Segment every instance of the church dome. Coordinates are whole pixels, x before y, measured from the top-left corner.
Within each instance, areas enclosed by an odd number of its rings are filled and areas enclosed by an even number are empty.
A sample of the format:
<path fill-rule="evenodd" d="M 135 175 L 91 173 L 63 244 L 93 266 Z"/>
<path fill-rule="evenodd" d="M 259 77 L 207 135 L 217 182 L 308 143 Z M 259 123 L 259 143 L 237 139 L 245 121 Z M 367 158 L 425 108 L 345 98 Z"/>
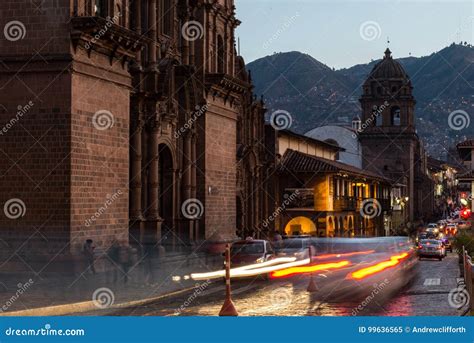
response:
<path fill-rule="evenodd" d="M 392 58 L 391 52 L 387 47 L 384 58 L 374 66 L 370 74 L 368 79 L 378 79 L 376 80 L 385 79 L 410 79 L 401 64 Z"/>

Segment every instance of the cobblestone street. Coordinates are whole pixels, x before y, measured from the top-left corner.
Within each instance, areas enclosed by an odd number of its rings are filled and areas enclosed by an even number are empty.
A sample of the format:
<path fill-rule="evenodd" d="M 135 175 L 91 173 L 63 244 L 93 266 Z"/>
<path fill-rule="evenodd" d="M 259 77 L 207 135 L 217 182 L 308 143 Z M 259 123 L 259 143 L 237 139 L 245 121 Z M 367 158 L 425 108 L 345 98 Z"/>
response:
<path fill-rule="evenodd" d="M 352 297 L 348 300 L 335 300 L 331 292 L 323 299 L 318 299 L 318 293 L 307 293 L 308 277 L 298 279 L 237 281 L 233 283 L 233 300 L 240 316 L 340 316 L 363 315 L 400 316 L 454 316 L 462 314 L 462 310 L 458 310 L 450 305 L 448 298 L 449 292 L 456 288 L 459 272 L 457 255 L 450 254 L 443 261 L 433 260 L 421 260 L 413 271 L 416 275 L 409 284 L 400 289 L 394 282 L 392 286 L 383 289 L 372 297 L 366 297 L 366 292 L 361 295 Z M 214 316 L 218 314 L 224 300 L 225 288 L 221 282 L 215 282 L 207 286 L 200 286 L 200 292 L 190 292 L 174 297 L 169 297 L 156 302 L 140 306 L 114 310 L 105 310 L 86 313 L 84 315 L 104 315 L 189 316 L 195 315 Z"/>

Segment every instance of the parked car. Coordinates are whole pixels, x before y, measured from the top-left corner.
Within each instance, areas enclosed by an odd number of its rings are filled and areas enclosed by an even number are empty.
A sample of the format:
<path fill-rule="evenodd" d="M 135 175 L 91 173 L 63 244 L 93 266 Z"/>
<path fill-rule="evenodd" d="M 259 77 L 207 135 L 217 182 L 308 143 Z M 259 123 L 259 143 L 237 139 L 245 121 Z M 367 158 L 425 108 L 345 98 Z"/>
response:
<path fill-rule="evenodd" d="M 271 259 L 275 258 L 275 253 L 273 248 L 269 241 L 263 240 L 245 239 L 247 240 L 238 241 L 232 244 L 231 249 L 231 267 L 233 267 L 258 263 L 262 263 Z"/>
<path fill-rule="evenodd" d="M 287 238 L 289 239 L 284 239 L 281 243 L 279 247 L 276 247 L 277 256 L 291 257 L 295 257 L 298 259 L 303 259 L 309 257 L 308 250 L 309 252 L 309 247 L 313 246 L 310 238 Z"/>
<path fill-rule="evenodd" d="M 417 252 L 420 259 L 423 257 L 434 258 L 438 258 L 440 261 L 445 257 L 446 253 L 445 249 L 441 241 L 433 239 L 423 239 L 425 240 L 420 240 Z"/>
<path fill-rule="evenodd" d="M 471 223 L 467 221 L 462 221 L 458 222 L 457 228 L 463 230 L 470 229 L 471 227 Z"/>

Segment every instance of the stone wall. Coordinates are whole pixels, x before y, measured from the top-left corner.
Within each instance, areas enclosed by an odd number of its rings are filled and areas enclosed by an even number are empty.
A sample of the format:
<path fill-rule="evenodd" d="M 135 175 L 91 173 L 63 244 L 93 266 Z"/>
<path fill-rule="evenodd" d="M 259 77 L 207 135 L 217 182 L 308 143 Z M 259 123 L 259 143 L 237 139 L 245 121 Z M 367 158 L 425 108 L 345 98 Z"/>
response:
<path fill-rule="evenodd" d="M 205 140 L 199 142 L 201 153 L 197 155 L 200 160 L 198 171 L 198 193 L 204 197 L 205 205 L 204 217 L 201 223 L 205 225 L 205 239 L 209 238 L 217 231 L 223 239 L 234 239 L 236 234 L 236 119 L 237 115 L 228 104 L 224 104 L 221 99 L 208 99 L 210 110 L 206 113 L 204 122 L 205 132 Z"/>
<path fill-rule="evenodd" d="M 81 50 L 75 55 L 74 72 L 72 76 L 71 167 L 71 243 L 73 252 L 78 252 L 86 239 L 93 239 L 97 246 L 108 247 L 114 238 L 128 242 L 128 227 L 129 151 L 129 129 L 130 77 L 119 61 L 110 65 L 107 56 L 92 54 L 90 59 Z M 109 64 L 107 71 L 97 66 Z"/>

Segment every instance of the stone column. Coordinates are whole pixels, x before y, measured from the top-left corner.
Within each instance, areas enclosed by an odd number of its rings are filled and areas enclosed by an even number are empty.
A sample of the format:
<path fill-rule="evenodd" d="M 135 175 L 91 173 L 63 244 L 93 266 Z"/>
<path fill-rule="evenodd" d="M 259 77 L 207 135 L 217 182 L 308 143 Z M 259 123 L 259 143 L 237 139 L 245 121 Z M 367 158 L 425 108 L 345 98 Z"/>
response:
<path fill-rule="evenodd" d="M 156 47 L 156 27 L 157 23 L 156 8 L 157 10 L 156 4 L 156 0 L 148 0 L 148 37 L 152 40 L 148 47 L 148 58 L 150 63 L 156 63 L 156 52 L 157 54 Z"/>
<path fill-rule="evenodd" d="M 190 163 L 191 169 L 191 177 L 190 181 L 191 181 L 190 185 L 191 197 L 197 198 L 197 181 L 196 160 L 197 156 L 196 147 L 197 142 L 196 141 L 196 136 L 193 132 L 191 140 L 191 159 Z M 193 220 L 193 224 L 192 231 L 191 242 L 194 243 L 199 239 L 199 219 L 194 221 Z M 204 206 L 204 199 L 202 199 L 203 203 Z M 205 213 L 202 214 L 205 215 Z"/>
<path fill-rule="evenodd" d="M 131 167 L 130 176 L 130 221 L 141 221 L 144 219 L 142 205 L 142 163 L 142 133 L 144 121 L 141 118 L 141 103 L 137 104 L 138 113 L 134 113 L 139 119 L 132 120 L 131 147 L 131 159 L 130 163 Z"/>
<path fill-rule="evenodd" d="M 159 155 L 158 142 L 159 124 L 156 119 L 156 102 L 152 101 L 149 106 L 148 139 L 147 146 L 148 144 L 148 166 L 147 189 L 148 196 L 147 223 L 147 231 L 156 235 L 156 239 L 159 241 L 161 237 L 161 224 L 163 220 L 159 215 Z"/>
<path fill-rule="evenodd" d="M 156 27 L 157 23 L 156 6 L 156 0 L 148 0 L 148 30 L 147 34 L 149 39 L 148 48 L 148 57 L 147 74 L 146 87 L 148 92 L 155 93 L 158 91 L 158 80 L 157 57 L 157 32 Z"/>
<path fill-rule="evenodd" d="M 185 137 L 183 143 L 183 153 L 184 159 L 183 168 L 184 166 L 183 173 L 183 185 L 184 197 L 181 202 L 183 202 L 193 197 L 191 191 L 192 167 L 191 144 L 191 132 L 188 132 Z M 185 222 L 188 230 L 188 234 L 190 238 L 190 242 L 194 240 L 193 221 L 185 218 Z"/>
<path fill-rule="evenodd" d="M 190 64 L 190 56 L 189 48 L 190 44 L 189 40 L 183 38 L 182 41 L 182 54 L 183 64 L 187 65 Z M 186 21 L 186 19 L 183 20 L 183 26 Z"/>

